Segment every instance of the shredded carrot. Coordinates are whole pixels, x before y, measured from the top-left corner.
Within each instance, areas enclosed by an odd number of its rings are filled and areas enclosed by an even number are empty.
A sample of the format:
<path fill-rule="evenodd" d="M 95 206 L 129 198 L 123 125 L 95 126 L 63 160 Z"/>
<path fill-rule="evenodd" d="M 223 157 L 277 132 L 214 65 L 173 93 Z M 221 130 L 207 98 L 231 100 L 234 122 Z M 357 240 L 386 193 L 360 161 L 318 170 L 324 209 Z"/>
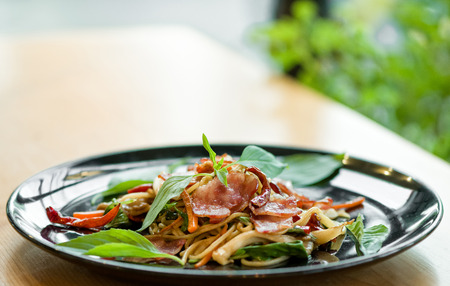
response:
<path fill-rule="evenodd" d="M 104 214 L 104 210 L 94 210 L 96 211 L 79 212 L 75 212 L 73 213 L 73 217 L 80 219 L 90 218 L 99 217 L 103 216 Z"/>
<path fill-rule="evenodd" d="M 192 208 L 192 204 L 191 199 L 189 195 L 185 189 L 181 195 L 184 202 L 186 208 L 186 212 L 188 216 L 188 231 L 191 233 L 195 232 L 198 228 L 199 227 L 198 222 L 198 218 L 194 213 Z"/>
<path fill-rule="evenodd" d="M 365 200 L 365 198 L 363 197 L 359 197 L 351 201 L 346 202 L 346 203 L 334 205 L 330 206 L 334 209 L 340 209 L 344 208 L 346 209 L 355 207 L 361 205 Z"/>
<path fill-rule="evenodd" d="M 207 253 L 203 258 L 194 265 L 195 268 L 198 268 L 207 264 L 212 257 L 213 251 L 210 251 L 212 252 Z"/>
<path fill-rule="evenodd" d="M 167 226 L 162 229 L 161 229 L 159 233 L 161 234 L 171 229 L 172 228 L 173 228 L 178 224 L 180 224 L 180 226 L 182 222 L 182 218 L 180 215 L 177 219 Z"/>
<path fill-rule="evenodd" d="M 196 268 L 198 268 L 207 264 L 212 257 L 213 252 L 218 248 L 216 248 L 214 249 L 208 253 L 199 261 L 193 266 Z M 226 233 L 228 226 L 229 225 L 225 224 L 221 231 L 219 235 L 219 237 Z"/>

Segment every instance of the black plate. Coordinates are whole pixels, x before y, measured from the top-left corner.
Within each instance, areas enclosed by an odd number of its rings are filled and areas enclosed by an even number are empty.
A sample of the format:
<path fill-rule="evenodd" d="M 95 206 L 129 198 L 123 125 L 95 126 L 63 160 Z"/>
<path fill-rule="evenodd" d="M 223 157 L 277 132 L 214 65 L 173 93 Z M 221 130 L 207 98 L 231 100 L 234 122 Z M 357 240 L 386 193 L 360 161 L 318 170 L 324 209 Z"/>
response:
<path fill-rule="evenodd" d="M 358 257 L 351 242 L 346 239 L 337 255 L 340 261 L 326 264 L 314 264 L 304 265 L 293 263 L 270 269 L 247 269 L 236 266 L 212 266 L 202 270 L 134 264 L 100 259 L 64 252 L 56 249 L 54 244 L 76 237 L 79 233 L 73 229 L 57 227 L 49 224 L 45 211 L 46 206 L 51 206 L 68 216 L 75 210 L 85 210 L 92 209 L 90 199 L 93 195 L 106 189 L 109 180 L 123 172 L 137 172 L 148 169 L 158 169 L 175 162 L 180 158 L 189 157 L 195 160 L 208 155 L 202 146 L 181 146 L 138 150 L 97 156 L 71 162 L 42 171 L 24 182 L 12 193 L 7 205 L 7 215 L 12 226 L 22 235 L 40 247 L 63 258 L 110 274 L 169 282 L 175 282 L 182 278 L 184 282 L 212 279 L 223 282 L 249 280 L 256 282 L 270 278 L 294 278 L 303 275 L 348 268 L 381 260 L 398 253 L 414 245 L 424 239 L 438 226 L 443 214 L 443 207 L 439 198 L 435 193 L 419 182 L 390 168 L 350 157 L 344 158 L 344 166 L 333 180 L 323 185 L 300 189 L 304 194 L 316 200 L 330 195 L 336 202 L 343 202 L 361 195 L 367 197 L 363 208 L 353 212 L 351 216 L 355 216 L 360 212 L 366 217 L 365 226 L 381 223 L 389 227 L 390 233 L 381 250 L 375 255 Z M 278 157 L 298 153 L 325 153 L 311 150 L 292 148 L 261 146 Z M 214 150 L 219 154 L 226 153 L 239 157 L 245 145 L 214 145 Z"/>

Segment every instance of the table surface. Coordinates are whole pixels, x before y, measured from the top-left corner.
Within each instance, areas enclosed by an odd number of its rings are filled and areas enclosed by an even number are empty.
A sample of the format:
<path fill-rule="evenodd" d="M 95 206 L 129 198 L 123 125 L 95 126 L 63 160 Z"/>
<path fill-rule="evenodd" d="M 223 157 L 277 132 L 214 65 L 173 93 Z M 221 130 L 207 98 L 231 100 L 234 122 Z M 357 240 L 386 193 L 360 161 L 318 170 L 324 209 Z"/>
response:
<path fill-rule="evenodd" d="M 128 281 L 115 279 L 53 256 L 26 240 L 11 227 L 6 216 L 6 203 L 13 190 L 24 180 L 43 169 L 78 158 L 115 151 L 167 145 L 200 144 L 202 132 L 207 134 L 211 143 L 252 143 L 303 147 L 336 152 L 346 152 L 351 155 L 390 166 L 416 178 L 438 193 L 446 207 L 450 204 L 450 165 L 355 112 L 283 76 L 278 75 L 262 64 L 246 58 L 191 29 L 178 26 L 153 26 L 122 29 L 75 31 L 68 33 L 0 38 L 0 158 L 1 208 L 0 281 L 2 285 L 126 285 Z M 327 275 L 307 277 L 301 281 L 287 282 L 293 285 L 303 282 L 333 285 L 450 285 L 450 260 L 445 256 L 450 250 L 447 242 L 450 235 L 449 215 L 445 214 L 439 227 L 425 240 L 412 248 L 392 258 L 370 266 L 347 270 Z"/>

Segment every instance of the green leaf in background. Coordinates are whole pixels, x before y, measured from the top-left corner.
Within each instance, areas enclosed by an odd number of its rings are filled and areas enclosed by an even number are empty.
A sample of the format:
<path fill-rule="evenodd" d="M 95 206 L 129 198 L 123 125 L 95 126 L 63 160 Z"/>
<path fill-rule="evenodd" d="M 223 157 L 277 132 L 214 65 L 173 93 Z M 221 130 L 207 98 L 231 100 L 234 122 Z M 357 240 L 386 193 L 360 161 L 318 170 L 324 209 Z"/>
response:
<path fill-rule="evenodd" d="M 445 160 L 450 161 L 450 16 L 450 0 L 368 1 L 347 0 L 324 4 L 327 16 L 319 15 L 318 1 L 294 1 L 290 7 L 291 15 L 284 15 L 278 19 L 257 29 L 253 35 L 255 40 L 281 69 L 302 84 L 306 85 L 368 117 Z"/>
<path fill-rule="evenodd" d="M 281 174 L 279 178 L 286 180 L 290 180 L 296 187 L 306 186 L 315 184 L 331 178 L 342 166 L 343 155 L 330 155 L 310 154 L 304 153 L 306 154 L 298 154 L 287 156 L 283 160 L 288 166 Z"/>
<path fill-rule="evenodd" d="M 272 259 L 283 256 L 292 256 L 297 257 L 303 259 L 307 259 L 308 255 L 302 241 L 300 240 L 296 241 L 283 243 L 272 243 L 264 245 L 254 245 L 248 246 L 238 249 L 231 259 L 240 259 L 250 257 L 256 260 L 265 260 Z"/>
<path fill-rule="evenodd" d="M 187 176 L 173 176 L 168 178 L 161 187 L 158 192 L 145 218 L 141 228 L 137 231 L 142 231 L 149 227 L 157 217 L 158 215 L 165 206 L 169 200 L 175 197 L 180 195 L 190 182 L 195 175 L 189 175 Z"/>
<path fill-rule="evenodd" d="M 351 225 L 347 225 L 348 233 L 351 239 L 354 241 L 356 249 L 358 255 L 369 255 L 377 253 L 381 248 L 383 243 L 387 237 L 389 233 L 389 229 L 385 226 L 381 224 L 373 226 L 369 228 L 364 228 L 363 220 L 364 218 L 360 213 L 357 218 Z"/>
<path fill-rule="evenodd" d="M 161 252 L 147 239 L 143 236 L 131 230 L 113 229 L 110 230 L 102 231 L 95 233 L 78 237 L 67 242 L 56 244 L 60 247 L 64 247 L 73 248 L 78 250 L 82 250 L 84 255 L 93 255 L 101 257 L 130 257 L 153 258 L 159 257 L 168 258 L 176 261 L 182 265 L 184 264 L 178 257 Z"/>
<path fill-rule="evenodd" d="M 240 158 L 236 163 L 249 167 L 253 166 L 258 168 L 270 178 L 275 178 L 285 169 L 287 165 L 283 163 L 276 159 L 274 155 L 259 147 L 253 145 L 249 145 L 244 149 Z"/>
<path fill-rule="evenodd" d="M 152 181 L 136 180 L 132 180 L 128 181 L 122 182 L 114 186 L 109 189 L 94 196 L 91 200 L 91 204 L 93 205 L 100 199 L 110 196 L 116 196 L 124 193 L 128 190 L 132 188 L 143 184 L 152 183 Z"/>

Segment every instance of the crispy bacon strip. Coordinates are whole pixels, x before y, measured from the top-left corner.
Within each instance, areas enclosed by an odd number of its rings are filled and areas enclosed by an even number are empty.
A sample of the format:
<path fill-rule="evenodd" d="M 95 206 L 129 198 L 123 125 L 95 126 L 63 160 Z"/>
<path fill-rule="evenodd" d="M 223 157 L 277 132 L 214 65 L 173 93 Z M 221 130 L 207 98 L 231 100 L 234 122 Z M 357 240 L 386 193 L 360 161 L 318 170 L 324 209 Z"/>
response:
<path fill-rule="evenodd" d="M 251 167 L 247 168 L 247 171 L 252 173 L 256 175 L 262 184 L 261 194 L 260 195 L 255 197 L 251 200 L 251 204 L 256 205 L 254 206 L 260 207 L 264 206 L 270 199 L 271 188 L 266 176 L 261 170 L 255 167 Z"/>
<path fill-rule="evenodd" d="M 160 251 L 168 254 L 175 255 L 180 252 L 186 241 L 186 239 L 179 239 L 175 240 L 167 241 L 162 238 L 158 237 L 151 237 L 153 238 L 149 238 L 149 241 Z"/>
<path fill-rule="evenodd" d="M 250 204 L 250 208 L 254 214 L 258 216 L 263 215 L 267 215 L 279 217 L 292 217 L 302 212 L 302 210 L 297 207 L 297 199 L 292 196 L 286 198 L 274 199 L 270 201 L 263 206 L 258 208 L 256 208 Z"/>
<path fill-rule="evenodd" d="M 147 239 L 161 252 L 172 255 L 175 255 L 180 252 L 184 245 L 187 239 L 179 239 L 175 240 L 167 241 L 162 238 L 158 237 L 152 237 Z M 174 261 L 167 258 L 152 258 L 130 257 L 124 257 L 123 260 L 126 261 L 136 263 L 148 263 L 157 262 L 160 264 L 166 264 L 170 265 Z"/>
<path fill-rule="evenodd" d="M 46 210 L 47 216 L 51 223 L 55 223 L 72 226 L 82 228 L 98 228 L 102 227 L 113 220 L 119 211 L 120 207 L 120 204 L 118 204 L 106 214 L 100 217 L 80 219 L 72 217 L 64 217 L 57 211 L 52 207 L 47 207 Z"/>
<path fill-rule="evenodd" d="M 274 233 L 278 232 L 282 230 L 288 229 L 293 227 L 293 221 L 292 217 L 279 217 L 267 215 L 256 216 L 252 215 L 251 220 L 255 226 L 256 231 L 260 233 Z"/>
<path fill-rule="evenodd" d="M 205 185 L 201 186 L 193 193 L 192 198 L 193 208 L 194 214 L 200 217 L 209 217 L 211 223 L 216 223 L 227 217 L 231 214 L 236 212 L 243 211 L 248 205 L 251 197 L 254 195 L 258 188 L 258 181 L 253 175 L 236 172 L 230 172 L 227 177 L 228 187 L 221 183 L 217 177 Z"/>
<path fill-rule="evenodd" d="M 280 182 L 277 182 L 277 186 L 279 187 L 282 192 L 290 196 L 294 196 L 297 200 L 297 206 L 300 208 L 304 209 L 308 209 L 312 207 L 316 201 L 312 200 L 311 201 L 308 197 L 301 195 L 294 191 L 288 188 L 287 186 Z"/>
<path fill-rule="evenodd" d="M 270 186 L 273 191 L 278 194 L 281 194 L 282 193 L 278 185 L 272 182 L 270 182 Z"/>

